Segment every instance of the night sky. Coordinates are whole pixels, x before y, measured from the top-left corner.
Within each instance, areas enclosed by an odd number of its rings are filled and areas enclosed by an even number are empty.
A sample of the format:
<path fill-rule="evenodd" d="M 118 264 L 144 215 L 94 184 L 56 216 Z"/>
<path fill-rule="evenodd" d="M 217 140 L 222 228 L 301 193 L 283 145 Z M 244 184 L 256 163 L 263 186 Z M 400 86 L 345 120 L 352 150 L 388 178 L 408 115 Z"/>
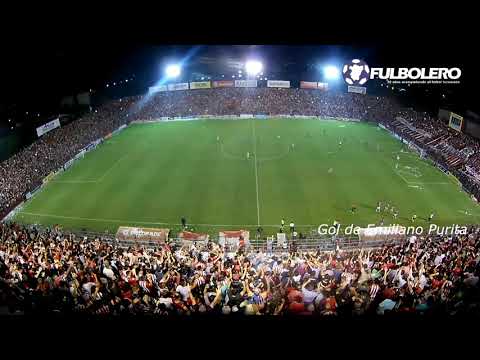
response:
<path fill-rule="evenodd" d="M 474 58 L 468 55 L 467 50 L 461 43 L 432 41 L 422 41 L 410 43 L 400 36 L 391 41 L 384 40 L 349 43 L 349 37 L 332 38 L 340 44 L 325 45 L 325 40 L 314 43 L 312 38 L 305 37 L 309 42 L 293 46 L 286 41 L 271 41 L 274 45 L 230 45 L 223 40 L 221 45 L 214 45 L 215 37 L 204 46 L 205 36 L 192 43 L 183 38 L 176 42 L 176 37 L 167 42 L 165 34 L 158 40 L 153 36 L 135 38 L 131 37 L 127 41 L 111 38 L 107 40 L 101 37 L 94 41 L 82 42 L 68 41 L 68 33 L 57 39 L 51 36 L 9 42 L 1 59 L 2 79 L 0 90 L 0 125 L 5 125 L 7 118 L 14 117 L 27 124 L 34 113 L 41 113 L 41 118 L 57 112 L 62 97 L 92 90 L 95 95 L 106 91 L 105 85 L 129 79 L 129 83 L 117 91 L 118 96 L 144 92 L 161 77 L 164 65 L 170 61 L 179 61 L 190 55 L 184 66 L 182 80 L 195 80 L 201 76 L 210 76 L 214 79 L 221 79 L 221 74 L 229 78 L 239 70 L 246 58 L 257 57 L 264 62 L 266 75 L 273 79 L 300 80 L 322 80 L 322 65 L 327 64 L 343 65 L 343 61 L 361 57 L 372 67 L 460 67 L 462 71 L 461 84 L 446 86 L 442 85 L 434 86 L 420 85 L 410 87 L 408 97 L 413 103 L 432 107 L 447 106 L 480 112 L 476 94 L 473 90 L 479 79 Z M 441 94 L 446 94 L 446 98 L 441 98 Z M 29 116 L 24 115 L 29 110 Z"/>

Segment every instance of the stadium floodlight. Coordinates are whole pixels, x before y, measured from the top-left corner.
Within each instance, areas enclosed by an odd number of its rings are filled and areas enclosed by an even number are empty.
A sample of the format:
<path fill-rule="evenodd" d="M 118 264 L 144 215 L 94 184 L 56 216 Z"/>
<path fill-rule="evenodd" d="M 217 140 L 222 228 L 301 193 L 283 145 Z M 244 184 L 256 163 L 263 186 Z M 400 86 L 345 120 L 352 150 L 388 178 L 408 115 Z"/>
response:
<path fill-rule="evenodd" d="M 330 65 L 324 68 L 324 74 L 325 78 L 331 80 L 335 80 L 339 78 L 339 73 L 340 73 L 338 68 L 334 66 Z"/>
<path fill-rule="evenodd" d="M 174 78 L 178 77 L 181 73 L 181 69 L 179 65 L 175 64 L 171 64 L 167 66 L 165 70 L 166 76 L 170 78 Z"/>
<path fill-rule="evenodd" d="M 247 74 L 250 75 L 255 76 L 261 72 L 263 68 L 263 64 L 259 61 L 255 60 L 250 60 L 246 62 L 245 67 Z"/>

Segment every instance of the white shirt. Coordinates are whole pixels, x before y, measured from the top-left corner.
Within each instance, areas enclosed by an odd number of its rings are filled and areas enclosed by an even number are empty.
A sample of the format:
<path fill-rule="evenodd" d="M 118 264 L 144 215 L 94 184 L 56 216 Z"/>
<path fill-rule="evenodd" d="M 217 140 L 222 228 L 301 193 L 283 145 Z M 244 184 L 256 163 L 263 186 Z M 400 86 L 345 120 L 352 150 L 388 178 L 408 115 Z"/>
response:
<path fill-rule="evenodd" d="M 443 259 L 446 256 L 443 254 L 441 255 L 436 256 L 434 262 L 436 266 L 442 263 Z"/>
<path fill-rule="evenodd" d="M 113 269 L 107 268 L 105 267 L 103 271 L 103 274 L 107 277 L 112 280 L 115 280 L 115 276 L 113 271 L 111 270 Z"/>
<path fill-rule="evenodd" d="M 301 288 L 303 289 L 301 290 L 304 298 L 304 303 L 309 304 L 314 302 L 315 300 L 320 294 L 314 291 L 311 291 L 305 288 Z"/>
<path fill-rule="evenodd" d="M 189 296 L 190 289 L 188 285 L 186 286 L 177 285 L 176 291 L 182 296 L 182 300 L 185 301 L 187 301 Z"/>
<path fill-rule="evenodd" d="M 164 305 L 168 308 L 171 308 L 173 304 L 173 302 L 171 298 L 159 298 L 158 303 L 161 304 L 166 304 Z"/>

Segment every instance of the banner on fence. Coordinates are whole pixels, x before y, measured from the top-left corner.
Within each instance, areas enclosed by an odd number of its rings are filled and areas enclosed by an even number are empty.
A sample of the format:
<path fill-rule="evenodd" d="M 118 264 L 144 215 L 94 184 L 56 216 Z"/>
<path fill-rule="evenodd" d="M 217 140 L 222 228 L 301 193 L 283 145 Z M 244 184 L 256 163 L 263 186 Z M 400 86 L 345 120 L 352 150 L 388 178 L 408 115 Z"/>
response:
<path fill-rule="evenodd" d="M 208 242 L 209 238 L 209 234 L 196 233 L 187 231 L 183 231 L 178 234 L 178 239 L 185 245 L 197 243 L 204 243 Z"/>
<path fill-rule="evenodd" d="M 213 83 L 212 83 L 214 88 L 223 87 L 234 87 L 235 85 L 234 81 L 226 80 L 222 80 L 218 81 L 213 81 Z"/>
<path fill-rule="evenodd" d="M 249 241 L 249 231 L 241 230 L 236 231 L 225 231 L 219 232 L 219 245 L 227 247 L 232 251 L 236 250 L 241 246 L 248 246 L 250 242 Z"/>
<path fill-rule="evenodd" d="M 449 170 L 444 166 L 441 164 L 437 162 L 436 161 L 435 166 L 443 172 L 448 175 L 449 174 Z"/>
<path fill-rule="evenodd" d="M 76 159 L 74 158 L 68 161 L 64 164 L 63 169 L 66 170 L 70 167 L 72 166 Z"/>
<path fill-rule="evenodd" d="M 159 85 L 155 86 L 149 87 L 149 92 L 150 94 L 158 92 L 164 92 L 168 91 L 168 87 L 165 85 Z"/>
<path fill-rule="evenodd" d="M 318 89 L 317 82 L 305 81 L 301 81 L 300 84 L 300 88 L 309 89 Z"/>
<path fill-rule="evenodd" d="M 85 149 L 83 149 L 75 156 L 75 160 L 76 159 L 82 158 L 85 154 Z"/>
<path fill-rule="evenodd" d="M 94 141 L 85 147 L 85 152 L 88 152 L 94 149 L 101 143 L 103 139 L 98 139 Z M 116 131 L 118 131 L 117 129 Z"/>
<path fill-rule="evenodd" d="M 278 88 L 290 88 L 290 81 L 272 80 L 268 80 L 267 83 L 267 87 Z"/>
<path fill-rule="evenodd" d="M 39 138 L 40 137 L 45 134 L 54 129 L 60 127 L 60 122 L 58 118 L 56 119 L 51 121 L 37 128 L 36 127 L 36 131 Z"/>
<path fill-rule="evenodd" d="M 54 172 L 49 173 L 45 178 L 44 177 L 42 181 L 43 183 L 44 184 L 48 183 L 55 175 L 56 173 Z"/>
<path fill-rule="evenodd" d="M 322 82 L 318 82 L 318 86 L 317 84 L 319 90 L 323 91 L 327 91 L 328 89 L 328 83 Z"/>
<path fill-rule="evenodd" d="M 17 213 L 21 211 L 24 205 L 24 202 L 22 201 L 2 219 L 5 221 L 8 221 L 14 217 Z"/>
<path fill-rule="evenodd" d="M 121 126 L 118 129 L 114 130 L 111 134 L 112 136 L 120 132 L 128 126 L 125 124 Z"/>
<path fill-rule="evenodd" d="M 211 84 L 210 81 L 203 81 L 201 82 L 190 82 L 190 89 L 209 89 L 211 88 Z"/>
<path fill-rule="evenodd" d="M 42 185 L 40 185 L 38 186 L 29 192 L 25 195 L 26 200 L 30 199 L 32 197 L 41 189 Z"/>
<path fill-rule="evenodd" d="M 365 94 L 366 94 L 366 87 L 356 86 L 348 86 L 348 92 L 352 93 Z"/>
<path fill-rule="evenodd" d="M 119 242 L 130 243 L 147 243 L 153 246 L 166 243 L 168 239 L 169 229 L 159 228 L 148 228 L 132 227 L 128 227 L 120 226 L 116 234 L 116 238 Z"/>
<path fill-rule="evenodd" d="M 257 87 L 257 81 L 255 80 L 236 80 L 235 83 L 235 87 Z"/>
<path fill-rule="evenodd" d="M 255 116 L 252 114 L 240 114 L 240 118 L 252 118 Z"/>
<path fill-rule="evenodd" d="M 173 84 L 168 84 L 168 90 L 170 91 L 187 90 L 189 89 L 189 84 L 187 83 L 177 83 Z"/>

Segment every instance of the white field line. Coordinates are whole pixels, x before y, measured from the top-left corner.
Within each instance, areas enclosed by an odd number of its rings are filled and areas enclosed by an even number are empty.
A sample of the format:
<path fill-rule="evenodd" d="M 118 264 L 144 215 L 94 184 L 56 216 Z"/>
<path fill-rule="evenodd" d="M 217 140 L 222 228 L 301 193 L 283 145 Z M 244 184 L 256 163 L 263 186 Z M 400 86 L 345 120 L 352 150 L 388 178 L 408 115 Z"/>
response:
<path fill-rule="evenodd" d="M 57 183 L 70 183 L 74 184 L 91 183 L 96 183 L 99 181 L 97 180 L 54 180 L 50 182 Z"/>
<path fill-rule="evenodd" d="M 446 182 L 416 182 L 408 181 L 398 170 L 394 169 L 395 174 L 396 174 L 408 185 L 448 185 L 452 183 Z"/>
<path fill-rule="evenodd" d="M 408 185 L 410 184 L 408 180 L 399 172 L 395 169 L 394 168 L 394 173 L 396 174 Z"/>
<path fill-rule="evenodd" d="M 138 221 L 126 220 L 112 219 L 90 218 L 49 214 L 36 213 L 30 212 L 22 211 L 17 213 L 31 216 L 46 217 L 62 219 L 77 220 L 90 221 L 95 222 L 118 223 L 135 223 L 142 224 L 165 225 L 174 225 L 179 226 L 182 224 L 178 224 L 163 222 L 154 222 Z M 259 224 L 211 224 L 198 223 L 189 225 L 198 226 L 225 227 L 255 227 Z M 280 227 L 280 224 L 270 225 L 261 225 L 264 227 Z M 295 225 L 301 227 L 318 227 L 318 225 Z"/>
<path fill-rule="evenodd" d="M 128 154 L 120 158 L 115 161 L 116 162 L 109 167 L 101 177 L 95 180 L 52 180 L 52 182 L 63 183 L 71 183 L 75 184 L 90 183 L 97 183 L 102 181 L 105 177 L 119 162 L 125 158 Z"/>
<path fill-rule="evenodd" d="M 109 172 L 122 160 L 126 158 L 129 155 L 127 154 L 117 160 L 112 166 L 108 169 L 107 170 L 98 180 L 99 182 L 102 181 Z"/>
<path fill-rule="evenodd" d="M 255 130 L 255 124 L 253 120 L 252 123 L 253 136 L 254 144 L 254 150 L 255 170 L 256 189 L 256 193 L 257 213 L 257 219 L 258 227 L 260 224 L 260 220 L 259 193 L 258 178 L 257 159 L 256 137 Z"/>

